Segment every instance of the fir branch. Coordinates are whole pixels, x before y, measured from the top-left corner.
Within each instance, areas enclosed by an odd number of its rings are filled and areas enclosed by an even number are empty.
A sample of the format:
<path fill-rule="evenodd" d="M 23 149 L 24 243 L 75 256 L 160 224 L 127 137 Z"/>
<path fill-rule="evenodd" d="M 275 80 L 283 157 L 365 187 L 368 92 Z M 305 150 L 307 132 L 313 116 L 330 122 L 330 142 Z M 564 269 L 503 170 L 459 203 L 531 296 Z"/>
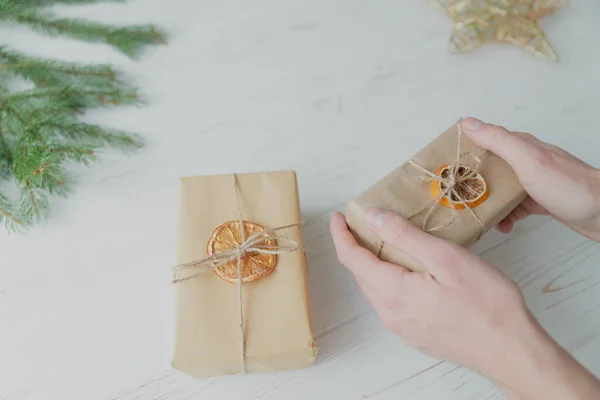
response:
<path fill-rule="evenodd" d="M 68 86 L 60 87 L 38 88 L 8 94 L 3 97 L 6 103 L 18 102 L 26 100 L 40 99 L 67 98 L 74 96 L 80 98 L 84 102 L 86 107 L 128 104 L 135 104 L 140 102 L 139 96 L 136 89 L 124 88 L 125 89 L 111 87 L 105 88 L 84 88 Z"/>
<path fill-rule="evenodd" d="M 8 232 L 13 232 L 15 231 L 24 223 L 18 215 L 18 211 L 14 209 L 14 206 L 10 200 L 5 196 L 0 193 L 0 221 Z"/>
<path fill-rule="evenodd" d="M 42 12 L 35 8 L 13 6 L 11 13 L 5 13 L 4 17 L 18 23 L 26 25 L 33 29 L 49 35 L 61 35 L 94 43 L 104 43 L 110 45 L 125 54 L 131 57 L 138 55 L 144 46 L 151 44 L 166 44 L 166 34 L 153 25 L 138 25 L 119 27 L 84 20 L 65 18 L 56 18 L 50 12 Z M 0 17 L 4 16 L 1 11 Z"/>
<path fill-rule="evenodd" d="M 142 143 L 137 135 L 115 129 L 82 122 L 77 118 L 80 112 L 91 107 L 141 103 L 136 89 L 125 84 L 120 73 L 108 65 L 85 65 L 34 57 L 0 46 L 0 178 L 16 184 L 21 193 L 16 202 L 0 193 L 0 222 L 9 232 L 35 223 L 48 213 L 51 196 L 67 194 L 68 188 L 65 167 L 70 161 L 87 165 L 95 159 L 97 149 L 109 146 L 127 151 L 139 147 Z M 58 3 L 79 4 L 94 3 L 101 0 L 0 0 L 0 21 L 21 23 L 51 35 L 61 35 L 91 42 L 104 42 L 131 56 L 136 55 L 145 45 L 163 42 L 165 35 L 152 25 L 117 27 L 83 20 L 58 18 L 42 7 Z M 11 78 L 21 78 L 33 84 L 33 89 L 10 92 L 2 83 Z"/>
<path fill-rule="evenodd" d="M 59 118 L 63 115 L 68 115 L 73 118 L 76 114 L 72 108 L 72 104 L 68 101 L 71 99 L 59 99 L 55 101 L 45 101 L 38 104 L 27 103 L 27 107 L 26 114 L 28 119 L 35 122 L 35 127 L 43 126 L 47 121 L 55 118 Z"/>
<path fill-rule="evenodd" d="M 8 104 L 4 104 L 4 109 L 8 112 L 6 113 L 11 113 L 18 121 L 32 133 L 35 133 L 36 131 L 35 127 L 27 120 L 20 114 L 20 112 Z"/>
<path fill-rule="evenodd" d="M 125 151 L 139 148 L 143 144 L 141 138 L 137 135 L 119 130 L 105 127 L 98 125 L 83 123 L 67 119 L 63 119 L 46 123 L 44 127 L 55 129 L 60 132 L 62 136 L 80 143 L 92 146 L 92 148 L 98 148 L 108 146 L 121 149 Z"/>
<path fill-rule="evenodd" d="M 54 153 L 60 156 L 65 160 L 80 163 L 88 166 L 91 161 L 95 160 L 95 154 L 93 146 L 85 145 L 79 145 L 72 144 L 68 145 L 61 145 L 53 146 L 49 148 L 49 152 Z"/>
<path fill-rule="evenodd" d="M 124 83 L 120 72 L 107 65 L 83 65 L 53 60 L 47 60 L 31 57 L 18 52 L 12 51 L 0 46 L 0 75 L 18 76 L 33 83 L 38 87 L 63 87 L 67 86 L 82 87 L 100 87 L 105 88 L 109 87 L 132 91 L 133 89 Z M 77 112 L 86 106 L 86 100 L 74 95 L 65 100 L 72 112 Z"/>
<path fill-rule="evenodd" d="M 81 76 L 88 78 L 96 78 L 101 82 L 114 82 L 116 79 L 116 72 L 109 66 L 100 65 L 82 66 L 66 63 L 60 63 L 55 61 L 31 59 L 16 63 L 0 63 L 0 71 L 12 72 L 17 75 L 20 75 L 26 79 L 36 75 L 36 73 L 43 72 L 44 74 L 53 73 L 61 74 L 74 77 Z M 4 54 L 0 53 L 0 57 Z"/>

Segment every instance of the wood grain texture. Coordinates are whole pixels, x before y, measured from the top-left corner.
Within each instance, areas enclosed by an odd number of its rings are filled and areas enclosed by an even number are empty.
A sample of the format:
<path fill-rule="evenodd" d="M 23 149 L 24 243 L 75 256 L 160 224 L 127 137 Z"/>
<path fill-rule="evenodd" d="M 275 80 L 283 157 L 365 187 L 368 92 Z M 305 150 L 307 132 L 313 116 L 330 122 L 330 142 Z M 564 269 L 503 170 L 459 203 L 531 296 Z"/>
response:
<path fill-rule="evenodd" d="M 597 137 L 600 126 L 600 55 L 598 51 L 600 2 L 581 0 L 541 23 L 562 60 L 557 65 L 540 61 L 508 45 L 488 46 L 465 56 L 451 56 L 445 49 L 452 25 L 443 14 L 429 7 L 425 1 L 403 2 L 387 0 L 224 1 L 208 2 L 182 0 L 167 2 L 156 0 L 133 0 L 80 7 L 56 6 L 57 13 L 116 23 L 155 21 L 173 33 L 169 46 L 149 49 L 139 61 L 131 61 L 105 47 L 42 37 L 20 27 L 1 27 L 0 42 L 31 53 L 73 60 L 108 62 L 118 65 L 145 91 L 148 106 L 89 112 L 85 119 L 139 132 L 147 138 L 147 147 L 130 158 L 110 152 L 101 155 L 102 164 L 73 171 L 79 183 L 71 199 L 58 201 L 51 219 L 25 236 L 0 236 L 0 400 L 365 399 L 502 399 L 502 394 L 485 379 L 465 369 L 423 356 L 384 330 L 349 274 L 337 263 L 328 233 L 328 214 L 419 150 L 460 116 L 471 115 L 518 130 L 530 132 L 600 166 Z M 169 268 L 174 263 L 178 176 L 282 169 L 297 170 L 304 216 L 315 333 L 321 349 L 316 365 L 308 370 L 194 380 L 169 369 L 173 310 Z M 493 231 L 475 249 L 519 283 L 532 310 L 553 336 L 596 374 L 600 373 L 600 247 L 546 218 L 531 218 L 508 237 Z M 227 167 L 219 160 L 227 150 Z"/>

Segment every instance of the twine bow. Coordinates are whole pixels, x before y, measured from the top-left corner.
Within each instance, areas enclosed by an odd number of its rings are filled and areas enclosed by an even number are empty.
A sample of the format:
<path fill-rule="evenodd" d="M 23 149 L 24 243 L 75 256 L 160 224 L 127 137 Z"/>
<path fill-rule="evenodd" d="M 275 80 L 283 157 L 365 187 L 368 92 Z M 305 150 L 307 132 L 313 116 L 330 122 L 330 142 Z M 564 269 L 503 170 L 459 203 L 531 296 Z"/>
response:
<path fill-rule="evenodd" d="M 422 229 L 428 232 L 434 232 L 450 225 L 456 220 L 457 216 L 456 209 L 453 201 L 449 201 L 452 218 L 439 225 L 427 229 L 427 224 L 440 205 L 440 201 L 445 197 L 450 197 L 451 200 L 457 199 L 477 222 L 481 230 L 480 235 L 482 234 L 484 226 L 483 222 L 471 207 L 467 204 L 465 199 L 461 193 L 456 189 L 458 185 L 471 179 L 478 175 L 478 170 L 481 165 L 483 158 L 487 152 L 485 151 L 479 156 L 474 155 L 472 150 L 461 154 L 462 128 L 461 124 L 462 120 L 459 120 L 457 124 L 457 142 L 456 157 L 453 163 L 448 166 L 449 175 L 446 178 L 441 175 L 437 175 L 423 167 L 413 160 L 409 160 L 408 164 L 415 167 L 426 175 L 418 179 L 428 182 L 433 180 L 440 183 L 442 189 L 440 194 L 430 202 L 426 204 L 413 213 L 408 219 L 410 220 L 428 209 L 422 223 Z M 465 168 L 461 169 L 461 161 L 467 156 L 471 157 L 475 162 L 475 166 L 471 168 Z"/>
<path fill-rule="evenodd" d="M 246 342 L 244 328 L 243 301 L 243 286 L 242 261 L 244 256 L 253 253 L 272 254 L 277 255 L 289 253 L 302 249 L 300 245 L 295 241 L 283 236 L 274 234 L 281 230 L 302 225 L 297 223 L 264 230 L 253 234 L 246 238 L 239 194 L 239 188 L 236 174 L 232 174 L 236 197 L 236 202 L 238 210 L 241 236 L 241 242 L 237 247 L 225 250 L 204 258 L 186 263 L 180 264 L 172 268 L 174 272 L 182 271 L 202 267 L 204 268 L 192 275 L 181 278 L 177 278 L 173 279 L 172 283 L 176 284 L 200 277 L 218 268 L 231 262 L 237 261 L 237 272 L 238 278 L 237 282 L 240 322 L 239 326 L 240 338 L 241 372 L 246 374 Z M 274 240 L 280 240 L 288 243 L 288 246 L 282 245 L 269 245 L 268 242 Z M 264 272 L 258 266 L 259 271 Z"/>
<path fill-rule="evenodd" d="M 425 204 L 407 218 L 412 220 L 426 210 L 421 227 L 425 232 L 434 232 L 453 224 L 458 215 L 453 201 L 449 201 L 452 217 L 441 224 L 431 227 L 427 226 L 430 219 L 440 207 L 440 201 L 445 197 L 450 197 L 450 200 L 457 199 L 477 222 L 480 228 L 478 237 L 482 236 L 484 228 L 484 223 L 474 210 L 468 205 L 464 197 L 457 189 L 458 185 L 477 176 L 480 167 L 483 159 L 488 151 L 483 151 L 481 155 L 477 156 L 470 150 L 461 154 L 462 128 L 462 119 L 457 122 L 457 140 L 456 157 L 454 161 L 447 167 L 449 172 L 448 177 L 438 175 L 422 166 L 414 160 L 409 160 L 408 164 L 420 170 L 425 175 L 418 178 L 419 180 L 427 182 L 434 181 L 439 182 L 441 189 L 440 194 L 429 202 Z M 466 157 L 470 157 L 475 163 L 475 167 L 462 168 L 461 161 Z M 378 247 L 377 256 L 380 257 L 384 245 L 383 240 Z"/>

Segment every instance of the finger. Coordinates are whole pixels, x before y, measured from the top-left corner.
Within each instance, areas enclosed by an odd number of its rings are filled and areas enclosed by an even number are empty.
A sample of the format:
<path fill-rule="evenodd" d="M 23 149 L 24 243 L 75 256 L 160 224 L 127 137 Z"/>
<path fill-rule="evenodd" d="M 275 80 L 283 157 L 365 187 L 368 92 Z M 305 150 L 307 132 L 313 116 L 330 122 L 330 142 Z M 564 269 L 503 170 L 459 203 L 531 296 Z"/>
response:
<path fill-rule="evenodd" d="M 511 232 L 513 228 L 514 224 L 514 222 L 511 216 L 509 215 L 497 225 L 497 229 L 501 232 L 505 234 L 507 234 Z"/>
<path fill-rule="evenodd" d="M 543 145 L 544 147 L 548 146 L 552 146 L 548 144 L 541 141 L 533 135 L 529 133 L 523 132 L 511 132 L 512 135 L 514 135 L 518 136 L 524 140 L 534 145 Z"/>
<path fill-rule="evenodd" d="M 521 204 L 522 207 L 531 215 L 531 214 L 542 215 L 547 215 L 549 214 L 548 210 L 547 210 L 536 201 L 532 198 L 529 195 Z"/>
<path fill-rule="evenodd" d="M 462 123 L 462 127 L 465 134 L 477 145 L 496 154 L 505 160 L 515 171 L 521 180 L 529 178 L 531 172 L 536 170 L 536 165 L 545 160 L 549 155 L 542 146 L 536 143 L 531 135 L 519 134 L 514 134 L 502 127 L 484 123 L 474 118 L 466 118 Z"/>
<path fill-rule="evenodd" d="M 503 233 L 509 233 L 512 231 L 515 221 L 522 220 L 526 218 L 531 215 L 545 215 L 549 214 L 547 210 L 538 203 L 532 198 L 528 196 L 524 201 L 520 204 L 506 217 L 497 225 L 497 229 Z"/>
<path fill-rule="evenodd" d="M 445 274 L 448 266 L 456 262 L 457 252 L 458 247 L 448 242 L 438 238 L 423 231 L 415 226 L 406 219 L 388 211 L 376 209 L 369 209 L 365 215 L 365 219 L 369 227 L 386 243 L 408 254 L 413 257 L 427 269 L 431 273 L 436 276 Z"/>
<path fill-rule="evenodd" d="M 519 205 L 512 213 L 513 218 L 517 221 L 522 220 L 526 218 L 532 214 L 522 205 Z"/>
<path fill-rule="evenodd" d="M 573 157 L 573 155 L 566 151 L 549 143 L 543 141 L 539 139 L 533 135 L 529 133 L 521 132 L 512 132 L 512 134 L 520 137 L 532 144 L 543 148 L 547 150 L 555 153 L 559 155 L 567 155 Z"/>
<path fill-rule="evenodd" d="M 548 214 L 548 211 L 537 203 L 535 200 L 528 196 L 524 201 L 515 208 L 509 215 L 510 218 L 513 222 L 524 219 L 531 215 L 537 214 L 538 215 L 544 215 Z"/>
<path fill-rule="evenodd" d="M 348 229 L 344 216 L 337 211 L 332 214 L 331 218 L 330 229 L 338 257 L 339 261 L 357 277 L 376 287 L 383 284 L 387 281 L 392 281 L 397 282 L 403 274 L 409 274 L 410 272 L 401 267 L 381 261 L 372 253 L 358 244 L 352 234 Z"/>

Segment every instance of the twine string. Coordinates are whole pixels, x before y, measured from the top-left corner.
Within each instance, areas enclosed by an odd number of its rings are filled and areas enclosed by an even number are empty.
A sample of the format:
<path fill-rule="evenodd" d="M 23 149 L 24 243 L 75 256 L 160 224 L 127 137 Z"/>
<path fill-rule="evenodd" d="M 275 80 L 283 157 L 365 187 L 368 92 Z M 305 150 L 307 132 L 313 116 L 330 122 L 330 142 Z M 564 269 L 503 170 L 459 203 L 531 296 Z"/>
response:
<path fill-rule="evenodd" d="M 232 262 L 236 262 L 238 275 L 237 286 L 239 313 L 239 321 L 241 372 L 247 374 L 246 361 L 246 341 L 244 327 L 243 298 L 243 259 L 247 254 L 256 253 L 278 255 L 294 252 L 302 249 L 298 242 L 276 233 L 280 231 L 294 227 L 301 226 L 300 222 L 256 232 L 246 237 L 240 199 L 239 188 L 236 174 L 232 174 L 235 189 L 236 201 L 239 217 L 241 241 L 237 247 L 222 251 L 201 259 L 177 265 L 171 269 L 175 272 L 201 268 L 192 275 L 173 279 L 172 283 L 176 284 L 200 277 L 222 266 Z M 287 245 L 272 245 L 268 243 L 273 240 L 277 243 L 283 242 Z"/>
<path fill-rule="evenodd" d="M 239 246 L 237 249 L 237 265 L 238 275 L 237 286 L 238 292 L 239 318 L 240 349 L 241 361 L 241 371 L 243 374 L 247 374 L 246 365 L 246 358 L 245 337 L 244 324 L 243 301 L 243 287 L 242 264 L 242 260 L 243 252 Z M 245 230 L 243 218 L 241 210 L 237 178 L 235 174 L 231 174 L 234 182 L 236 198 L 236 203 L 238 206 L 239 221 L 241 238 L 241 243 L 245 243 Z"/>

